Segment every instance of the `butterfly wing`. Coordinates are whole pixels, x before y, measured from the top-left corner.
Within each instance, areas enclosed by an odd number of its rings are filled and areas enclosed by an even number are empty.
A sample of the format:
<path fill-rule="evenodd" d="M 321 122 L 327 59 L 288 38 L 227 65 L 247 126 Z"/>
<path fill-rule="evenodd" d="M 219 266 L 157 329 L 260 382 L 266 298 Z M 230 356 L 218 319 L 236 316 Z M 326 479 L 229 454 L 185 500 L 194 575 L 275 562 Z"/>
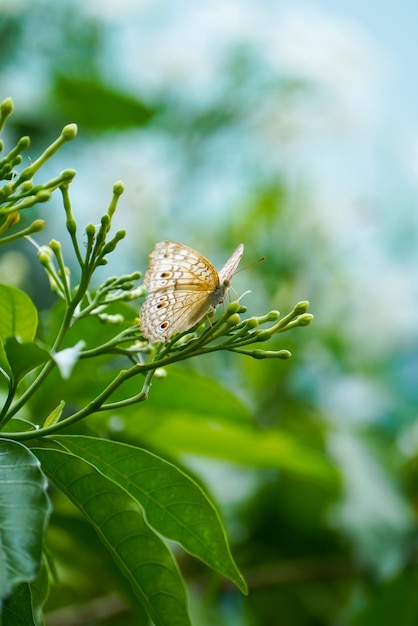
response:
<path fill-rule="evenodd" d="M 244 244 L 239 244 L 230 257 L 224 265 L 219 272 L 219 279 L 220 285 L 225 285 L 223 286 L 228 287 L 233 276 L 238 266 L 243 254 L 244 250 Z"/>
<path fill-rule="evenodd" d="M 196 324 L 208 311 L 212 305 L 210 299 L 211 295 L 219 286 L 219 280 L 217 271 L 209 261 L 198 252 L 187 246 L 170 241 L 165 241 L 157 244 L 150 256 L 150 263 L 144 278 L 144 283 L 148 289 L 148 294 L 141 310 L 141 329 L 145 337 L 152 342 L 163 342 L 176 333 L 187 330 Z"/>

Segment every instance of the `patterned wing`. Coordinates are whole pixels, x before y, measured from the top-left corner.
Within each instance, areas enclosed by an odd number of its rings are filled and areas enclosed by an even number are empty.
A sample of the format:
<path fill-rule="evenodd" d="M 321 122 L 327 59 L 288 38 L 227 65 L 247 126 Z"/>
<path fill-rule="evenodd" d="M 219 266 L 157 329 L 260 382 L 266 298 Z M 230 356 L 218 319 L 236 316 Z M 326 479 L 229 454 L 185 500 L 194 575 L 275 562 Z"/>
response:
<path fill-rule="evenodd" d="M 165 241 L 157 244 L 150 256 L 150 263 L 144 278 L 144 283 L 148 288 L 148 294 L 141 310 L 141 329 L 145 337 L 152 342 L 164 342 L 175 333 L 186 331 L 197 323 L 208 311 L 211 307 L 210 295 L 219 287 L 219 278 L 216 270 L 205 257 L 187 246 L 170 241 Z"/>
<path fill-rule="evenodd" d="M 218 273 L 212 264 L 202 255 L 188 246 L 171 241 L 164 241 L 157 244 L 150 256 L 149 266 L 144 278 L 144 282 L 150 293 L 161 289 L 168 290 L 173 284 L 177 290 L 182 289 L 194 291 L 212 291 L 218 286 Z"/>
<path fill-rule="evenodd" d="M 165 342 L 174 334 L 185 331 L 194 326 L 209 310 L 211 306 L 206 292 L 167 291 L 165 292 L 158 292 L 153 295 L 147 297 L 141 309 L 140 322 L 141 329 L 145 338 L 152 342 Z"/>
<path fill-rule="evenodd" d="M 243 254 L 244 250 L 244 244 L 239 244 L 230 257 L 224 265 L 219 272 L 219 281 L 222 286 L 229 287 L 230 282 L 238 266 Z"/>

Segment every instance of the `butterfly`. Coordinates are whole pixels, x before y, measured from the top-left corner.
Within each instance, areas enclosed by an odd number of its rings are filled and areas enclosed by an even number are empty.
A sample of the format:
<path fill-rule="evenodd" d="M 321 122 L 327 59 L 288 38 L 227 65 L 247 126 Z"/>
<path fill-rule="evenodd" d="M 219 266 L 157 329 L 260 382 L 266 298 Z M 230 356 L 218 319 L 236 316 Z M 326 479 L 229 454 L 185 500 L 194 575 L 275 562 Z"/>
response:
<path fill-rule="evenodd" d="M 219 272 L 215 268 L 204 256 L 186 245 L 167 240 L 156 244 L 150 256 L 150 263 L 144 278 L 144 283 L 149 291 L 141 309 L 140 316 L 140 327 L 145 338 L 151 342 L 165 342 L 176 333 L 183 332 L 191 328 L 211 310 L 216 308 L 224 299 L 233 275 L 237 268 L 244 251 L 243 243 L 239 245 Z"/>

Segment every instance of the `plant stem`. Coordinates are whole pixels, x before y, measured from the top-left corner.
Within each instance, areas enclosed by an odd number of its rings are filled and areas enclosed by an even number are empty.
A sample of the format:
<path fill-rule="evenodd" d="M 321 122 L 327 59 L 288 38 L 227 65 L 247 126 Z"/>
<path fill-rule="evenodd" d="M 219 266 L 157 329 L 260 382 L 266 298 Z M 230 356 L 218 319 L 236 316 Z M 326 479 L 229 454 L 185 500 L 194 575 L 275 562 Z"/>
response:
<path fill-rule="evenodd" d="M 0 437 L 7 437 L 16 440 L 25 440 L 34 439 L 48 435 L 58 431 L 65 427 L 75 423 L 88 416 L 101 410 L 105 410 L 119 406 L 125 406 L 124 401 L 120 404 L 118 402 L 110 403 L 105 409 L 103 405 L 106 399 L 111 396 L 118 387 L 125 381 L 142 372 L 142 365 L 136 364 L 128 370 L 121 371 L 111 383 L 93 400 L 88 405 L 66 418 L 49 426 L 30 431 L 14 433 L 0 433 Z M 140 393 L 135 396 L 135 402 L 146 401 L 154 372 L 154 370 L 148 372 Z"/>

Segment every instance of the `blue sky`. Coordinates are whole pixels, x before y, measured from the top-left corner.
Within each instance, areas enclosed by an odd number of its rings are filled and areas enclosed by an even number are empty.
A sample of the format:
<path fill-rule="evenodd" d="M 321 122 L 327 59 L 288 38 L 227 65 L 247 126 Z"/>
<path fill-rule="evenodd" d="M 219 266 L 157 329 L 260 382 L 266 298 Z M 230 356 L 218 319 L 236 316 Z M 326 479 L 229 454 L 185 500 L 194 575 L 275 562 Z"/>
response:
<path fill-rule="evenodd" d="M 374 39 L 384 55 L 383 61 L 387 63 L 387 78 L 386 93 L 387 99 L 385 109 L 388 116 L 400 129 L 412 127 L 416 128 L 418 124 L 418 85 L 417 76 L 418 42 L 417 32 L 418 24 L 418 3 L 413 0 L 396 2 L 385 0 L 379 1 L 343 0 L 337 3 L 331 0 L 318 0 L 316 6 L 321 8 L 338 17 L 353 19 Z"/>

